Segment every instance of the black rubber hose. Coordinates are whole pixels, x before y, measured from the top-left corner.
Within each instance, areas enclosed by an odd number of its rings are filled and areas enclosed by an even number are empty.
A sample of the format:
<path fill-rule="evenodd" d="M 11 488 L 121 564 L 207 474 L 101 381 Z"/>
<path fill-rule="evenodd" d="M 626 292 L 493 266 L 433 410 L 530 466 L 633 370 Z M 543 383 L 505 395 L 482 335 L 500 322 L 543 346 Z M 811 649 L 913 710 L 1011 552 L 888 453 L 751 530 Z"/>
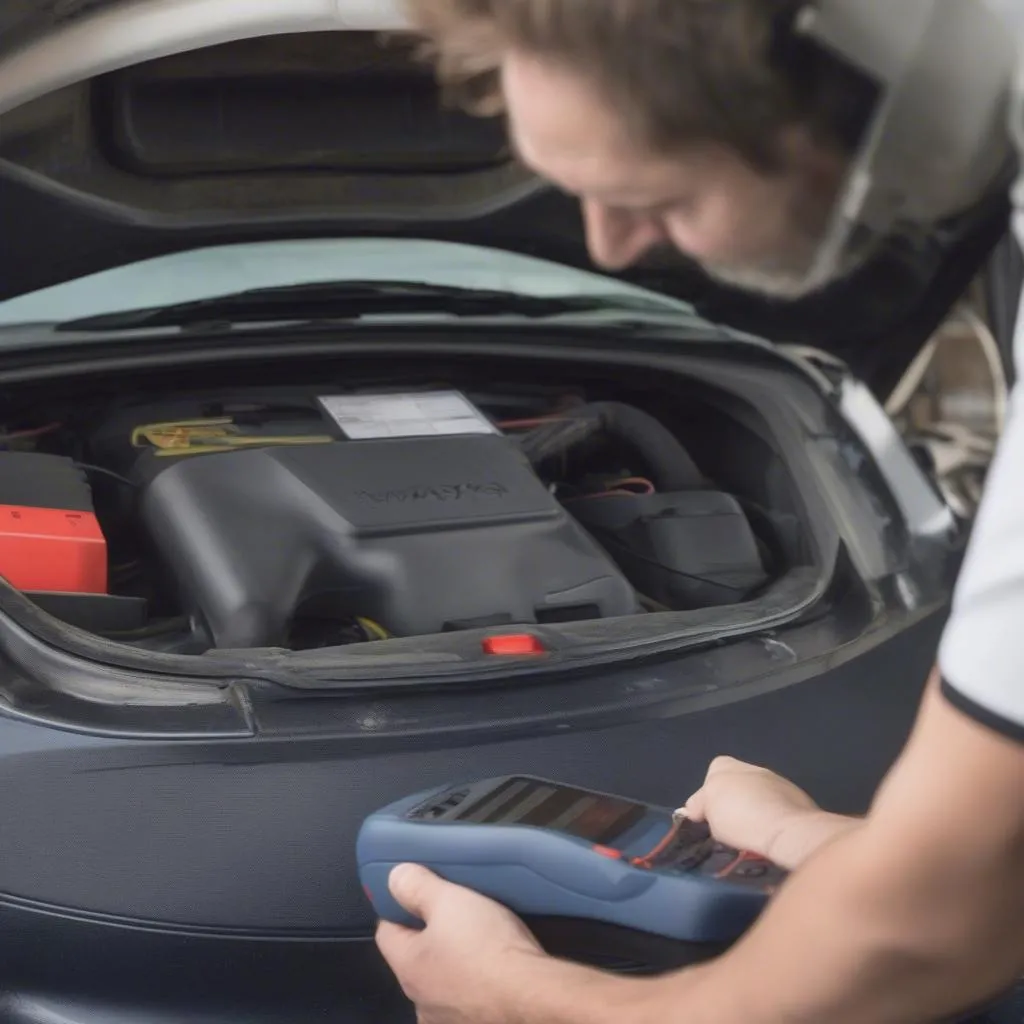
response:
<path fill-rule="evenodd" d="M 652 480 L 661 492 L 676 492 L 703 488 L 705 481 L 694 460 L 676 437 L 659 421 L 644 411 L 624 403 L 602 402 L 578 407 L 561 419 L 542 426 L 523 437 L 520 442 L 527 457 L 536 465 L 552 457 L 564 454 L 595 435 L 603 433 L 615 438 L 633 448 L 648 466 Z"/>

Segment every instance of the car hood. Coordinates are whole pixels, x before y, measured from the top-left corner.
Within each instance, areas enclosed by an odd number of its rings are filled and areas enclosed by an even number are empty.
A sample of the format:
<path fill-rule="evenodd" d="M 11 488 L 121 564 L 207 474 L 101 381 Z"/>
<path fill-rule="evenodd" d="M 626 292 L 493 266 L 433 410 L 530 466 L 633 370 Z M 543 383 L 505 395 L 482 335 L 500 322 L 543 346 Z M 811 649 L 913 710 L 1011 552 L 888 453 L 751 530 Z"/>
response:
<path fill-rule="evenodd" d="M 443 107 L 430 75 L 398 36 L 382 46 L 379 32 L 402 29 L 401 0 L 62 0 L 5 0 L 0 11 L 0 218 L 5 236 L 0 258 L 0 301 L 148 258 L 194 248 L 311 237 L 418 239 L 482 246 L 587 269 L 589 264 L 578 206 L 525 171 L 510 157 L 501 122 L 469 118 Z M 704 317 L 773 341 L 821 348 L 844 360 L 881 390 L 891 386 L 944 318 L 1007 230 L 1008 203 L 1000 197 L 966 213 L 934 239 L 890 246 L 849 279 L 796 302 L 771 301 L 718 285 L 682 257 L 660 254 L 620 275 L 623 280 L 690 303 Z"/>

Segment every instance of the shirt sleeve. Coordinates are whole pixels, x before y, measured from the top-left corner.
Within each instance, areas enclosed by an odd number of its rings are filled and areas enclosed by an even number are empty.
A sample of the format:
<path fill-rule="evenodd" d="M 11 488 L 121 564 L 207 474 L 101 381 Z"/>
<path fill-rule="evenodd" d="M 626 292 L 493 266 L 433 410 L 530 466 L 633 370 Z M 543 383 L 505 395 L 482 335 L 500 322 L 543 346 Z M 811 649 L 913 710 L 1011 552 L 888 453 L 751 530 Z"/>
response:
<path fill-rule="evenodd" d="M 953 609 L 940 646 L 939 664 L 945 696 L 956 706 L 980 722 L 1024 742 L 1024 414 L 1024 386 L 1018 384 L 1011 398 L 1008 422 L 987 479 L 985 491 L 954 597 Z"/>
<path fill-rule="evenodd" d="M 943 691 L 950 702 L 974 718 L 1006 735 L 1024 742 L 1024 307 L 1019 308 L 1013 354 L 1019 382 L 1010 398 L 1007 422 L 986 482 L 985 490 L 954 596 L 952 613 L 940 645 L 939 662 Z M 1008 121 L 1009 133 L 1024 161 L 1024 61 L 1013 84 Z M 987 0 L 1007 18 L 1009 32 L 1024 33 L 1024 0 Z M 1013 190 L 1013 231 L 1019 244 L 1024 245 L 1024 174 L 1020 175 Z"/>

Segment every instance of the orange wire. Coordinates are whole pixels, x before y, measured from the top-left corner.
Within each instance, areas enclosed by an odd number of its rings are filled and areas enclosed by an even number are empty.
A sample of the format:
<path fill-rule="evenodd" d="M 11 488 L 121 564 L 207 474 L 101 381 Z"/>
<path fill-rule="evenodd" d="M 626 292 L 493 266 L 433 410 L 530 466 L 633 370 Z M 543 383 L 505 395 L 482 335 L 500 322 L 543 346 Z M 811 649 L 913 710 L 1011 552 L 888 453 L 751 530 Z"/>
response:
<path fill-rule="evenodd" d="M 622 489 L 630 485 L 643 488 L 645 494 L 654 494 L 656 490 L 655 486 L 649 479 L 641 477 L 629 477 L 613 482 L 608 487 L 613 490 Z"/>
<path fill-rule="evenodd" d="M 0 436 L 0 442 L 5 442 L 13 440 L 24 440 L 44 436 L 57 430 L 63 425 L 59 422 L 54 422 L 41 427 L 16 431 L 5 435 Z"/>
<path fill-rule="evenodd" d="M 657 858 L 669 848 L 678 836 L 683 824 L 683 820 L 676 820 L 667 834 L 651 852 L 644 856 L 633 858 L 631 862 L 634 866 L 646 868 L 652 867 Z"/>
<path fill-rule="evenodd" d="M 626 489 L 630 485 L 645 488 L 641 493 L 648 495 L 656 494 L 655 484 L 645 478 L 635 477 L 618 481 L 610 485 L 608 490 L 600 492 L 572 497 L 565 499 L 566 503 L 574 501 L 590 500 L 620 496 L 637 496 L 638 491 Z"/>

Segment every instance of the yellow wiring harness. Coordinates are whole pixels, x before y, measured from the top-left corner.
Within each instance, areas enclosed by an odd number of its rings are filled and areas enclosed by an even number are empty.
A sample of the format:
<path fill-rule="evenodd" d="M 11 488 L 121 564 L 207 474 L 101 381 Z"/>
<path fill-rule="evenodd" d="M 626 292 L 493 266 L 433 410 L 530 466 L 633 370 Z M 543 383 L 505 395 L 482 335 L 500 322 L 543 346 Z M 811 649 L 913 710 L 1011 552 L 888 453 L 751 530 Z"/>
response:
<path fill-rule="evenodd" d="M 209 418 L 142 425 L 134 429 L 131 436 L 132 446 L 136 448 L 150 447 L 157 457 L 175 457 L 222 452 L 242 447 L 323 444 L 334 442 L 336 438 L 326 435 L 245 435 L 231 418 Z"/>
<path fill-rule="evenodd" d="M 357 622 L 362 629 L 369 635 L 378 640 L 386 640 L 391 639 L 391 634 L 379 624 L 368 618 L 358 617 Z"/>

